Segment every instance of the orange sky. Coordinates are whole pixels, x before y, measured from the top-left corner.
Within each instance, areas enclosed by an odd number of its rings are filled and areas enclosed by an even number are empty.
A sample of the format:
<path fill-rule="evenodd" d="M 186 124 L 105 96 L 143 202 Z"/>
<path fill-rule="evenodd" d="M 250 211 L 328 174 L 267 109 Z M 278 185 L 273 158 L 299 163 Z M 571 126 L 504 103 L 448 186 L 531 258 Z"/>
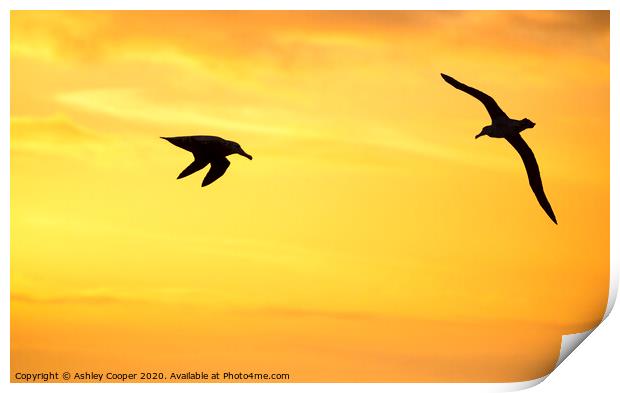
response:
<path fill-rule="evenodd" d="M 154 368 L 168 373 L 190 369 L 289 372 L 293 381 L 511 381 L 536 378 L 549 372 L 558 357 L 561 335 L 586 330 L 600 321 L 607 302 L 609 263 L 609 13 L 603 12 L 89 12 L 12 11 L 11 20 L 11 370 Z M 494 96 L 506 113 L 515 118 L 529 117 L 538 125 L 522 134 L 537 155 L 545 189 L 560 223 L 554 226 L 534 199 L 519 155 L 505 141 L 472 137 L 490 122 L 482 104 L 447 85 L 438 74 L 443 71 Z M 227 175 L 203 190 L 201 173 L 179 181 L 175 178 L 192 156 L 157 137 L 209 133 L 239 142 L 254 160 L 233 155 Z"/>

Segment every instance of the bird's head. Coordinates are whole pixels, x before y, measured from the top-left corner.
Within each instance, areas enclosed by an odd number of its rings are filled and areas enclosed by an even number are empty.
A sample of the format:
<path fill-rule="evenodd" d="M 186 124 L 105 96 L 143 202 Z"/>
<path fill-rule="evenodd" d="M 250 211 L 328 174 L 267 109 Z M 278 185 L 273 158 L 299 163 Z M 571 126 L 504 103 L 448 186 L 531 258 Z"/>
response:
<path fill-rule="evenodd" d="M 523 128 L 523 129 L 532 128 L 535 126 L 535 123 L 530 120 L 526 118 L 525 118 L 521 120 L 520 119 L 520 123 Z"/>
<path fill-rule="evenodd" d="M 492 126 L 485 126 L 481 131 L 480 133 L 475 136 L 475 140 L 476 139 L 484 135 L 488 135 L 492 128 Z"/>
<path fill-rule="evenodd" d="M 249 154 L 244 151 L 238 143 L 232 141 L 228 141 L 227 140 L 230 151 L 229 155 L 230 154 L 238 154 L 243 156 L 249 159 L 251 161 L 253 157 Z"/>

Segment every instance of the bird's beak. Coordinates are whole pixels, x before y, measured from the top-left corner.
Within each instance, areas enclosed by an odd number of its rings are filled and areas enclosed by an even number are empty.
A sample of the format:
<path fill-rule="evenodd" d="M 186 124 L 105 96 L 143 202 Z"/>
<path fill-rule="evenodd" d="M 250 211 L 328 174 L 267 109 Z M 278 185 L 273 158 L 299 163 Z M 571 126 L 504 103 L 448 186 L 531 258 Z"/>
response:
<path fill-rule="evenodd" d="M 249 159 L 250 160 L 251 160 L 254 158 L 246 152 L 242 150 L 238 153 L 241 155 Z"/>
<path fill-rule="evenodd" d="M 475 136 L 475 140 L 476 139 L 484 135 L 484 134 L 485 133 L 481 132 Z"/>

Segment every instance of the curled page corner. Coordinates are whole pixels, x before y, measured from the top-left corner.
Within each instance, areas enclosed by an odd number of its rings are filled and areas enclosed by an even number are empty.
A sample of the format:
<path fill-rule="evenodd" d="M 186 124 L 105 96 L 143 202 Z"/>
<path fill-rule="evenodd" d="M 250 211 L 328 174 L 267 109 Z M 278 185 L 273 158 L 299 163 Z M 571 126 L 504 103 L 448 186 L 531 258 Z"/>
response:
<path fill-rule="evenodd" d="M 583 332 L 572 334 L 563 335 L 562 340 L 560 352 L 558 359 L 554 368 L 557 368 L 577 347 L 593 332 L 596 327 Z"/>
<path fill-rule="evenodd" d="M 609 285 L 608 300 L 605 312 L 601 321 L 592 328 L 582 332 L 571 334 L 563 335 L 562 338 L 559 356 L 553 370 L 557 369 L 560 364 L 600 325 L 610 314 L 617 298 L 618 289 L 618 285 L 620 277 L 618 264 L 614 264 L 612 259 L 610 262 L 610 280 Z M 544 381 L 550 374 L 544 376 L 533 380 L 513 383 L 506 383 L 503 391 L 512 391 L 523 390 L 534 386 Z"/>
<path fill-rule="evenodd" d="M 554 369 L 558 367 L 603 321 L 609 316 L 614 306 L 617 297 L 618 289 L 618 282 L 620 277 L 618 273 L 618 264 L 613 263 L 611 259 L 610 268 L 610 280 L 609 285 L 608 300 L 605 312 L 601 321 L 591 329 L 579 333 L 563 335 L 562 338 L 560 353 Z"/>
<path fill-rule="evenodd" d="M 563 335 L 561 345 L 559 357 L 553 369 L 554 371 L 594 330 L 598 325 L 593 328 L 583 332 L 572 334 Z M 550 374 L 546 375 L 536 379 L 521 382 L 505 383 L 503 387 L 499 391 L 507 392 L 523 390 L 533 387 L 544 381 Z"/>

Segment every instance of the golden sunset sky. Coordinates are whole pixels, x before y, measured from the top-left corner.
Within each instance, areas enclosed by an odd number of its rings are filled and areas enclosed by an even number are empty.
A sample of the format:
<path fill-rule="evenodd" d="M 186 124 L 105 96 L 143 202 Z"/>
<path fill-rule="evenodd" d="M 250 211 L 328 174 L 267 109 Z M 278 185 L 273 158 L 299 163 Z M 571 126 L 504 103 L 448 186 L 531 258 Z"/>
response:
<path fill-rule="evenodd" d="M 12 11 L 11 20 L 11 371 L 196 371 L 289 372 L 293 381 L 518 381 L 547 375 L 557 360 L 562 335 L 593 328 L 602 317 L 607 301 L 609 266 L 609 12 L 587 12 L 110 12 Z M 505 140 L 473 137 L 491 121 L 481 103 L 443 82 L 440 71 L 491 94 L 511 118 L 531 118 L 537 125 L 522 134 L 537 156 L 547 194 L 560 223 L 556 227 L 537 203 L 518 155 Z M 232 155 L 229 171 L 210 187 L 200 188 L 204 171 L 179 181 L 176 176 L 193 158 L 159 136 L 212 134 L 239 142 L 254 160 Z"/>

